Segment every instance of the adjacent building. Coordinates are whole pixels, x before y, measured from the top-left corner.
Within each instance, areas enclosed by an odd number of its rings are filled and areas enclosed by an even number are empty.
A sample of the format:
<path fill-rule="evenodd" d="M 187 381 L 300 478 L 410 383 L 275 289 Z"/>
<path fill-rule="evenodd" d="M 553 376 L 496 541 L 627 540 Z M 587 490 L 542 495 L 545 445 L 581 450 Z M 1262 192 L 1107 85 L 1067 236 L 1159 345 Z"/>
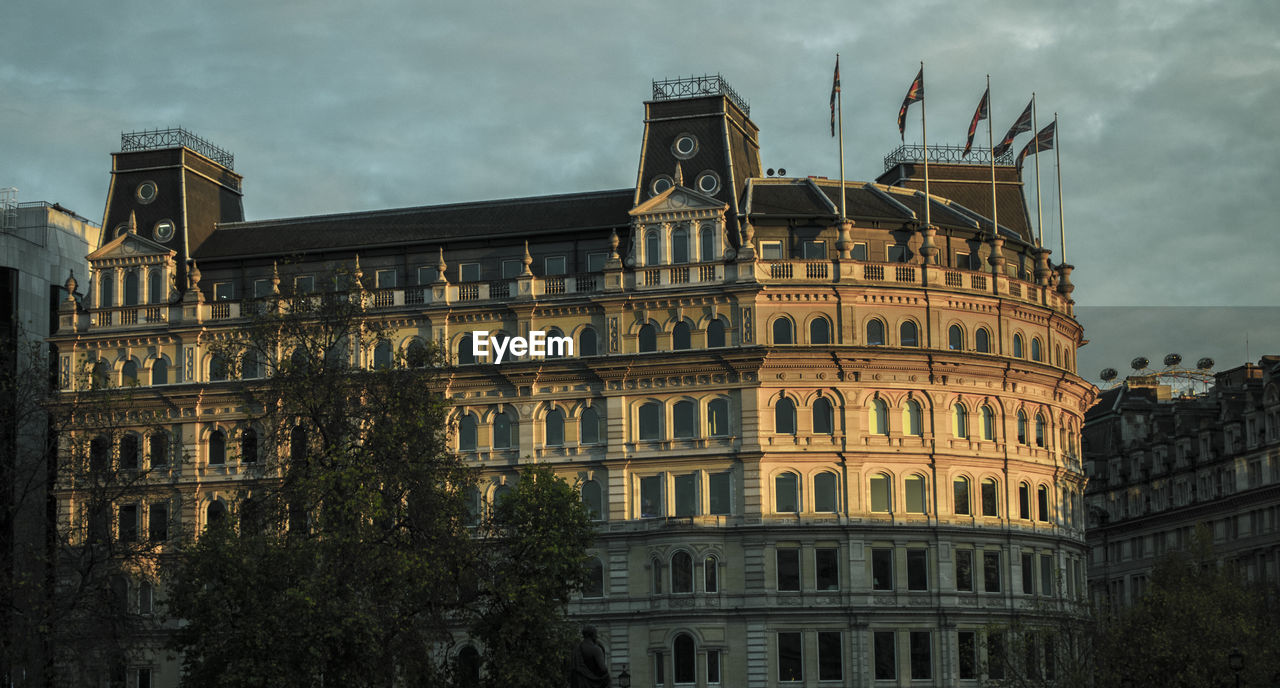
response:
<path fill-rule="evenodd" d="M 1280 583 L 1280 356 L 1263 356 L 1259 361 L 1215 374 L 1213 385 L 1202 393 L 1174 394 L 1174 387 L 1154 376 L 1136 376 L 1102 393 L 1096 406 L 1086 416 L 1084 444 L 1089 482 L 1086 497 L 1089 511 L 1090 585 L 1093 598 L 1098 604 L 1129 605 L 1142 597 L 1157 559 L 1170 552 L 1189 549 L 1198 528 L 1203 527 L 1218 557 L 1237 566 L 1250 581 Z"/>
<path fill-rule="evenodd" d="M 270 220 L 243 219 L 240 181 L 226 153 L 182 131 L 128 135 L 114 162 L 102 244 L 94 245 L 86 297 L 64 303 L 57 337 L 62 388 L 72 396 L 94 379 L 139 390 L 138 399 L 166 419 L 128 442 L 129 462 L 149 467 L 145 495 L 118 505 L 114 528 L 145 537 L 193 530 L 240 499 L 256 468 L 232 448 L 249 429 L 210 346 L 275 293 L 366 289 L 372 305 L 368 317 L 391 325 L 397 335 L 373 350 L 349 352 L 356 368 L 433 341 L 451 353 L 446 392 L 456 409 L 455 447 L 484 471 L 479 500 L 491 501 L 528 461 L 547 463 L 576 481 L 599 522 L 590 583 L 572 612 L 598 626 L 615 674 L 626 668 L 634 685 L 971 685 L 1002 665 L 985 661 L 986 627 L 1084 594 L 1083 471 L 1077 441 L 1096 390 L 1076 374 L 1076 350 L 1084 342 L 1071 297 L 1069 266 L 1054 266 L 1032 235 L 1011 160 L 996 161 L 1000 227 L 991 225 L 990 161 L 956 162 L 945 147 L 930 151 L 933 197 L 918 189 L 922 158 L 905 148 L 892 155 L 880 180 L 841 183 L 820 177 L 778 177 L 765 170 L 747 103 L 718 76 L 654 82 L 634 187 L 550 196 Z M 523 336 L 535 331 L 573 340 L 572 356 L 504 361 L 473 354 L 473 338 Z M 130 669 L 160 685 L 176 685 L 176 668 L 159 656 Z M 58 495 L 63 523 L 77 523 L 77 492 L 69 486 Z M 359 276 L 358 286 L 331 280 L 336 269 Z M 484 653 L 460 636 L 453 651 Z M 132 600 L 151 588 L 131 581 Z"/>

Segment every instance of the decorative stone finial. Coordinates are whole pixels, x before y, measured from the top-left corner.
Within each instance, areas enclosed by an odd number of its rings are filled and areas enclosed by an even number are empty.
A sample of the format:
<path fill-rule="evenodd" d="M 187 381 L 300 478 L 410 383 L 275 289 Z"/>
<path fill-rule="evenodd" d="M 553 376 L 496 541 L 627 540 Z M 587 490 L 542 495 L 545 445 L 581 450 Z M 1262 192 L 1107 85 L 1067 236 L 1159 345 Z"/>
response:
<path fill-rule="evenodd" d="M 354 288 L 357 290 L 363 290 L 363 286 L 362 281 L 363 273 L 360 265 L 358 252 L 354 259 L 353 277 L 354 283 Z"/>
<path fill-rule="evenodd" d="M 190 269 L 188 273 L 189 288 L 193 290 L 198 289 L 198 284 L 201 278 L 201 274 L 195 260 L 191 260 L 190 263 Z"/>
<path fill-rule="evenodd" d="M 280 286 L 281 280 L 279 275 L 277 262 L 273 261 L 272 278 L 271 277 L 272 287 L 272 293 L 276 295 L 280 295 Z"/>
<path fill-rule="evenodd" d="M 529 245 L 528 240 L 525 240 L 524 245 L 524 255 L 522 261 L 524 266 L 522 276 L 532 276 L 531 266 L 533 262 L 533 260 L 529 251 Z"/>
<path fill-rule="evenodd" d="M 934 241 L 934 237 L 937 231 L 937 227 L 931 224 L 922 225 L 919 230 L 923 236 L 920 252 L 926 264 L 937 264 L 940 251 Z"/>
<path fill-rule="evenodd" d="M 439 246 L 439 254 L 437 266 L 437 276 L 436 281 L 437 283 L 446 282 L 446 276 L 447 264 L 446 264 L 443 250 L 443 246 Z"/>
<path fill-rule="evenodd" d="M 1036 283 L 1041 286 L 1048 286 L 1050 283 L 1050 278 L 1051 270 L 1049 266 L 1049 260 L 1050 250 L 1042 247 L 1035 249 L 1036 257 L 1036 263 L 1034 271 L 1034 275 Z"/>
<path fill-rule="evenodd" d="M 681 164 L 677 161 L 674 174 L 674 184 L 677 186 L 683 186 L 683 176 Z"/>
<path fill-rule="evenodd" d="M 609 243 L 610 249 L 609 260 L 614 261 L 621 259 L 617 251 L 620 241 L 615 228 L 611 230 L 611 234 Z"/>
<path fill-rule="evenodd" d="M 1067 298 L 1070 303 L 1075 303 L 1071 297 L 1075 287 L 1070 280 L 1070 276 L 1075 266 L 1065 263 L 1058 266 L 1059 279 L 1057 286 L 1057 291 Z"/>
<path fill-rule="evenodd" d="M 66 300 L 71 301 L 75 301 L 75 293 L 78 286 L 78 283 L 74 276 L 74 271 L 69 271 L 69 276 L 65 282 L 64 286 L 67 292 L 67 296 Z"/>
<path fill-rule="evenodd" d="M 137 234 L 137 224 L 136 215 L 135 211 L 130 211 L 129 217 L 127 225 L 128 229 L 128 233 Z"/>

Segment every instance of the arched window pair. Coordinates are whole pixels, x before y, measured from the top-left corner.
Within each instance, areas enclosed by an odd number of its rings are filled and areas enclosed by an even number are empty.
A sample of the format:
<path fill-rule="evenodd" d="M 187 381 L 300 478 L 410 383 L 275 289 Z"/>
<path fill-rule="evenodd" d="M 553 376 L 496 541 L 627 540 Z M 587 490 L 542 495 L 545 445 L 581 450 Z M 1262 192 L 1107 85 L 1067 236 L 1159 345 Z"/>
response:
<path fill-rule="evenodd" d="M 817 434 L 834 434 L 835 429 L 834 406 L 830 400 L 825 397 L 820 397 L 814 401 L 812 408 L 812 433 Z M 796 416 L 796 404 L 790 397 L 782 396 L 775 405 L 775 433 L 795 435 L 799 432 Z"/>
<path fill-rule="evenodd" d="M 545 426 L 545 446 L 565 446 L 565 426 L 566 418 L 564 412 L 558 408 L 554 408 L 546 415 Z M 580 438 L 580 444 L 594 444 L 600 442 L 600 417 L 594 407 L 586 407 L 583 411 L 579 420 Z"/>
<path fill-rule="evenodd" d="M 783 472 L 774 477 L 774 489 L 775 513 L 799 513 L 801 509 L 800 478 L 795 472 Z M 836 513 L 839 509 L 838 480 L 836 474 L 824 470 L 813 477 L 813 511 L 821 513 Z"/>
<path fill-rule="evenodd" d="M 999 512 L 998 497 L 998 483 L 992 478 L 984 478 L 980 483 L 980 512 L 982 516 L 991 517 L 997 517 Z M 953 512 L 958 515 L 973 515 L 969 478 L 962 476 L 957 476 L 953 481 Z"/>
<path fill-rule="evenodd" d="M 871 402 L 868 408 L 868 430 L 870 434 L 876 435 L 887 436 L 890 431 L 889 412 L 887 403 L 883 399 L 875 398 Z M 902 430 L 905 435 L 914 436 L 922 436 L 923 414 L 921 405 L 913 399 L 908 399 L 902 407 Z"/>
<path fill-rule="evenodd" d="M 493 418 L 492 425 L 492 439 L 491 448 L 495 450 L 513 448 L 518 442 L 518 425 L 506 411 L 497 413 Z M 459 451 L 473 451 L 477 449 L 478 421 L 474 414 L 468 413 L 459 420 Z M 561 441 L 563 441 L 563 431 L 561 427 Z"/>
<path fill-rule="evenodd" d="M 883 346 L 888 344 L 886 324 L 878 318 L 871 318 L 866 325 L 866 346 Z M 919 331 L 918 326 L 914 321 L 906 320 L 899 327 L 899 345 L 905 347 L 914 347 L 919 346 Z"/>
<path fill-rule="evenodd" d="M 969 438 L 971 431 L 968 409 L 962 404 L 958 403 L 953 406 L 952 417 L 953 435 L 958 438 Z M 992 408 L 984 404 L 979 408 L 980 432 L 980 439 L 987 441 L 994 441 L 996 431 L 995 414 Z"/>
<path fill-rule="evenodd" d="M 216 428 L 210 432 L 207 442 L 207 464 L 212 465 L 225 465 L 227 461 L 227 434 L 222 428 Z M 258 436 L 256 430 L 247 428 L 240 432 L 240 461 L 244 463 L 255 463 L 258 459 Z M 161 451 L 167 462 L 167 440 L 159 446 L 164 447 Z M 157 443 L 153 440 L 152 448 L 153 452 L 152 462 L 155 466 L 155 458 L 154 454 Z M 295 428 L 293 432 L 298 433 L 302 428 Z M 301 443 L 305 444 L 305 435 Z"/>
<path fill-rule="evenodd" d="M 688 350 L 692 348 L 692 343 L 691 339 L 692 329 L 689 323 L 685 321 L 679 321 L 672 328 L 672 350 Z M 638 335 L 638 351 L 642 353 L 657 351 L 657 327 L 651 323 L 647 323 L 640 328 Z M 725 325 L 722 319 L 716 318 L 709 323 L 706 331 L 708 348 L 720 348 L 725 346 Z"/>
<path fill-rule="evenodd" d="M 965 350 L 965 333 L 962 327 L 957 324 L 952 324 L 948 330 L 948 347 L 950 350 L 961 351 Z M 989 330 L 984 327 L 979 327 L 975 333 L 974 341 L 975 351 L 981 353 L 990 353 L 992 350 L 991 337 Z"/>

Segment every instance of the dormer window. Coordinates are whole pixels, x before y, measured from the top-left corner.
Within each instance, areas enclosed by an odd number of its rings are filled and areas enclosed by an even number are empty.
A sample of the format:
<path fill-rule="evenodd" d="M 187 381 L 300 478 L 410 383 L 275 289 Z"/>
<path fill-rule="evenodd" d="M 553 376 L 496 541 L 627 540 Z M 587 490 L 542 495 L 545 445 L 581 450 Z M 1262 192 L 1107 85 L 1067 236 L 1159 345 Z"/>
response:
<path fill-rule="evenodd" d="M 175 233 L 175 228 L 174 223 L 170 220 L 165 219 L 156 223 L 153 230 L 153 236 L 158 242 L 166 243 L 172 239 Z"/>
<path fill-rule="evenodd" d="M 664 174 L 656 176 L 652 181 L 650 189 L 651 195 L 656 196 L 666 191 L 674 186 L 674 180 L 669 176 Z"/>

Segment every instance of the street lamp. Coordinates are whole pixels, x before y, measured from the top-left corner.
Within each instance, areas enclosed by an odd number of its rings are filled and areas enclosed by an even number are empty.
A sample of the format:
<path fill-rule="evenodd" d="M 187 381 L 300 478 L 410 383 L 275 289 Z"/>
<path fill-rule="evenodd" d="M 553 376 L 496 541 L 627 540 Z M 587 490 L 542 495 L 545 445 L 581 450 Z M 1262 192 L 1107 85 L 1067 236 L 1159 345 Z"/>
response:
<path fill-rule="evenodd" d="M 1238 648 L 1232 650 L 1228 657 L 1229 667 L 1235 674 L 1235 684 L 1236 688 L 1240 688 L 1240 673 L 1243 667 L 1243 655 Z"/>
<path fill-rule="evenodd" d="M 627 665 L 624 664 L 621 672 L 618 676 L 618 682 L 619 688 L 630 688 L 631 684 L 631 677 L 627 670 Z"/>

